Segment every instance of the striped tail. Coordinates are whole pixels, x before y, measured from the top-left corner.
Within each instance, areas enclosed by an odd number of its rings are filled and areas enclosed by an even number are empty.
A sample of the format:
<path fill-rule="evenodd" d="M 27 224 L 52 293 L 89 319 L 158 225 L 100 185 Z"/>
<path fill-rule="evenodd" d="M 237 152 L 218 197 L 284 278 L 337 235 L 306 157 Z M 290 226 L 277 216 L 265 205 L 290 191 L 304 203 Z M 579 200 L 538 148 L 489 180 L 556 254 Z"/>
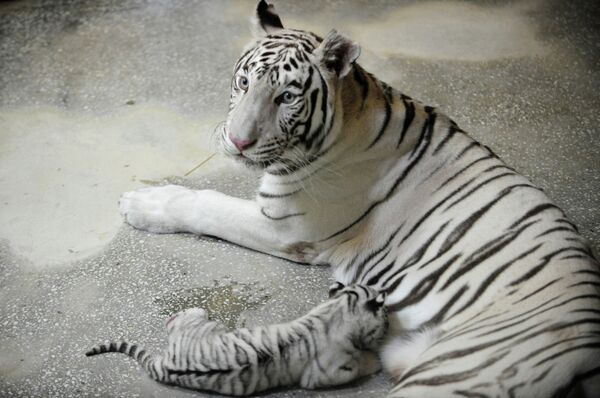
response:
<path fill-rule="evenodd" d="M 86 352 L 87 357 L 107 353 L 112 353 L 112 352 L 125 354 L 137 361 L 150 375 L 150 376 L 156 380 L 160 380 L 162 373 L 158 367 L 156 362 L 157 356 L 149 353 L 144 349 L 128 342 L 123 341 L 121 342 L 111 342 L 98 345 Z"/>

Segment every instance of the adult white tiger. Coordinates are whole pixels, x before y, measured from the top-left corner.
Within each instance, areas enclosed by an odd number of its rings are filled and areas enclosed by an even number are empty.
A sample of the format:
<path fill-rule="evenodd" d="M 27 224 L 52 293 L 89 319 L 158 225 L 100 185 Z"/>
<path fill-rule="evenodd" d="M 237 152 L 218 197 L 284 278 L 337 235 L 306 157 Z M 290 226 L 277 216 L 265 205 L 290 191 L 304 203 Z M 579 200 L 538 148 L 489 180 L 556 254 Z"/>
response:
<path fill-rule="evenodd" d="M 257 22 L 267 34 L 248 46 L 234 67 L 230 112 L 221 132 L 225 152 L 250 165 L 265 169 L 255 201 L 240 200 L 209 190 L 194 191 L 175 186 L 149 188 L 125 194 L 120 201 L 121 212 L 132 226 L 155 232 L 186 232 L 214 235 L 246 247 L 299 262 L 330 264 L 337 280 L 343 283 L 364 283 L 386 292 L 393 330 L 382 353 L 384 368 L 398 380 L 390 395 L 401 397 L 486 396 L 551 397 L 566 396 L 573 387 L 600 375 L 600 273 L 597 263 L 576 228 L 542 191 L 505 164 L 488 149 L 467 136 L 450 118 L 400 93 L 375 78 L 355 63 L 360 51 L 357 44 L 333 31 L 323 40 L 309 32 L 285 29 L 272 7 L 261 1 L 257 9 Z"/>

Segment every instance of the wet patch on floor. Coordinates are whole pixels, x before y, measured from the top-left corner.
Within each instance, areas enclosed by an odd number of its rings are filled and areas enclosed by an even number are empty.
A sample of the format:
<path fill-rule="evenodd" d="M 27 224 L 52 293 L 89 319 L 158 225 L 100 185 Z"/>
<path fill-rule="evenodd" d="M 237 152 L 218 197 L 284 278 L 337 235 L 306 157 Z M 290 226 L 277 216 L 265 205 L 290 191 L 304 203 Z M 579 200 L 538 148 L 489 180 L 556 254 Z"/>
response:
<path fill-rule="evenodd" d="M 245 319 L 240 321 L 240 315 L 245 311 L 259 308 L 269 301 L 271 297 L 258 283 L 240 283 L 226 277 L 222 279 L 214 280 L 212 286 L 202 286 L 174 291 L 154 301 L 161 308 L 159 314 L 169 316 L 186 309 L 196 307 L 206 309 L 210 319 L 221 322 L 231 329 L 245 326 Z"/>
<path fill-rule="evenodd" d="M 198 120 L 190 119 L 161 107 L 144 106 L 130 109 L 119 114 L 106 116 L 76 115 L 54 108 L 26 108 L 0 111 L 0 132 L 0 239 L 8 240 L 15 254 L 28 258 L 34 266 L 40 268 L 77 260 L 95 253 L 113 238 L 123 221 L 116 208 L 118 199 L 123 192 L 139 188 L 165 175 L 182 176 L 216 151 L 212 145 L 212 129 L 219 121 L 210 119 Z"/>
<path fill-rule="evenodd" d="M 407 6 L 399 7 L 379 17 L 354 26 L 351 30 L 352 37 L 368 49 L 382 55 L 397 55 L 428 59 L 437 59 L 467 61 L 485 61 L 499 59 L 543 55 L 548 50 L 536 34 L 535 25 L 526 14 L 535 10 L 535 2 L 524 3 L 518 2 L 508 5 L 480 5 L 464 2 L 450 1 L 420 2 Z"/>

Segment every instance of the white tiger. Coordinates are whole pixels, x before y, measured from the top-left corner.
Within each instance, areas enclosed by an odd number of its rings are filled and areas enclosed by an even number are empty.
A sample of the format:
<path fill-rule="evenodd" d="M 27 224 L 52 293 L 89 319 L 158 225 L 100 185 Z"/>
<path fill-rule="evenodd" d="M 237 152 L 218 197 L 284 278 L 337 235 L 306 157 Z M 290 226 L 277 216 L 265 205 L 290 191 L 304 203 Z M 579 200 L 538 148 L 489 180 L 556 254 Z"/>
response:
<path fill-rule="evenodd" d="M 208 390 L 230 395 L 247 395 L 277 387 L 296 385 L 309 389 L 338 385 L 375 372 L 379 369 L 379 362 L 374 352 L 378 349 L 387 329 L 387 312 L 384 305 L 385 293 L 379 293 L 373 289 L 359 285 L 344 286 L 338 282 L 329 289 L 330 299 L 312 310 L 308 314 L 289 323 L 228 331 L 224 325 L 208 319 L 204 309 L 194 308 L 179 312 L 167 320 L 168 346 L 161 355 L 153 355 L 138 346 L 123 342 L 112 342 L 96 346 L 87 352 L 87 356 L 111 352 L 119 352 L 127 355 L 139 362 L 152 378 L 163 383 L 201 390 Z"/>
<path fill-rule="evenodd" d="M 397 381 L 390 395 L 400 397 L 490 396 L 531 397 L 561 397 L 600 374 L 600 273 L 597 262 L 577 229 L 543 192 L 505 164 L 486 147 L 473 140 L 447 116 L 408 97 L 372 76 L 356 63 L 360 50 L 356 43 L 332 30 L 324 39 L 308 32 L 284 28 L 273 8 L 262 1 L 258 5 L 256 22 L 267 34 L 248 45 L 234 67 L 229 115 L 221 128 L 223 150 L 232 157 L 265 171 L 255 200 L 242 200 L 209 190 L 194 191 L 178 186 L 154 187 L 124 194 L 119 207 L 127 222 L 137 228 L 159 233 L 187 232 L 217 236 L 246 247 L 301 263 L 330 264 L 335 278 L 342 283 L 363 283 L 388 293 L 386 304 L 391 312 L 391 330 L 382 353 L 385 368 Z"/>

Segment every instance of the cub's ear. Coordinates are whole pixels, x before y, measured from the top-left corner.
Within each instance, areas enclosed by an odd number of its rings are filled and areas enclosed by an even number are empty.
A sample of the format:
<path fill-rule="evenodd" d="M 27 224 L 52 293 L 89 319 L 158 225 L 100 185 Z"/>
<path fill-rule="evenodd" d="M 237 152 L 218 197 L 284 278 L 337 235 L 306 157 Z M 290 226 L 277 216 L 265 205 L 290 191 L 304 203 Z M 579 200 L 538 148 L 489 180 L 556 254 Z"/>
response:
<path fill-rule="evenodd" d="M 269 4 L 264 0 L 260 0 L 256 9 L 256 15 L 251 19 L 253 33 L 257 36 L 264 36 L 264 34 L 272 34 L 284 28 L 280 18 L 276 12 L 273 5 Z"/>
<path fill-rule="evenodd" d="M 367 307 L 371 312 L 375 313 L 384 305 L 385 301 L 386 293 L 384 292 L 380 292 L 375 298 L 370 300 L 366 303 Z"/>
<path fill-rule="evenodd" d="M 355 42 L 338 33 L 336 30 L 331 30 L 320 45 L 315 51 L 315 55 L 325 69 L 341 78 L 345 76 L 351 69 L 352 65 L 358 58 L 360 54 L 360 46 Z"/>
<path fill-rule="evenodd" d="M 329 298 L 333 298 L 331 297 L 336 296 L 334 295 L 345 287 L 345 285 L 339 282 L 336 282 L 330 286 L 328 294 Z"/>
<path fill-rule="evenodd" d="M 375 302 L 381 306 L 382 305 L 385 303 L 385 299 L 387 294 L 385 293 L 387 292 L 380 292 L 377 296 L 376 295 Z"/>

